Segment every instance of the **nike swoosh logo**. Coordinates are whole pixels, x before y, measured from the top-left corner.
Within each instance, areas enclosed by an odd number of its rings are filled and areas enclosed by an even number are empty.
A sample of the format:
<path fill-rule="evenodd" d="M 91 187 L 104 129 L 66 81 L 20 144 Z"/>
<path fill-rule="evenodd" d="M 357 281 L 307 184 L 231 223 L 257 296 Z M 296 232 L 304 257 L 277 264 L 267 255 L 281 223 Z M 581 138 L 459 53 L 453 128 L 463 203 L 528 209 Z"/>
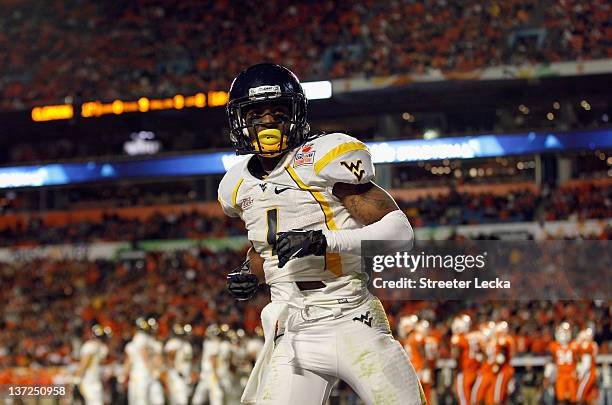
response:
<path fill-rule="evenodd" d="M 290 189 L 292 187 L 281 188 L 275 187 L 274 192 L 275 190 L 275 194 L 279 194 L 285 191 Z"/>

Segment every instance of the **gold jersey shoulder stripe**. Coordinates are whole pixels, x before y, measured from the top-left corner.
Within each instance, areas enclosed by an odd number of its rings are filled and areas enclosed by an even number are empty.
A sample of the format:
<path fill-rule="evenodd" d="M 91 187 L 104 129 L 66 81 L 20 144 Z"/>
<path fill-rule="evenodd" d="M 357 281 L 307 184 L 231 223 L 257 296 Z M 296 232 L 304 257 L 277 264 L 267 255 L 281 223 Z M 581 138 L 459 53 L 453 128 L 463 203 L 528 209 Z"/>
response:
<path fill-rule="evenodd" d="M 333 217 L 333 213 L 329 204 L 321 192 L 314 191 L 301 180 L 298 175 L 294 168 L 287 166 L 286 170 L 290 176 L 298 186 L 301 189 L 309 192 L 319 204 L 324 214 L 327 228 L 330 230 L 338 230 L 336 225 Z"/>
<path fill-rule="evenodd" d="M 234 207 L 239 208 L 241 208 L 237 206 L 237 197 L 238 191 L 241 185 L 244 180 L 245 179 L 241 177 L 234 188 L 232 195 L 232 203 Z"/>
<path fill-rule="evenodd" d="M 298 186 L 301 189 L 309 192 L 318 203 L 322 210 L 325 218 L 326 227 L 330 230 L 336 230 L 338 229 L 333 217 L 333 213 L 329 204 L 321 192 L 314 191 L 301 180 L 294 168 L 287 166 L 286 170 L 289 175 Z M 326 253 L 325 257 L 326 269 L 333 273 L 335 276 L 342 276 L 342 267 L 341 258 L 339 253 Z"/>
<path fill-rule="evenodd" d="M 314 169 L 315 175 L 318 175 L 321 170 L 328 164 L 333 160 L 338 157 L 349 152 L 359 150 L 367 150 L 367 147 L 361 142 L 354 141 L 341 144 L 332 149 L 328 152 L 319 160 L 315 164 Z"/>

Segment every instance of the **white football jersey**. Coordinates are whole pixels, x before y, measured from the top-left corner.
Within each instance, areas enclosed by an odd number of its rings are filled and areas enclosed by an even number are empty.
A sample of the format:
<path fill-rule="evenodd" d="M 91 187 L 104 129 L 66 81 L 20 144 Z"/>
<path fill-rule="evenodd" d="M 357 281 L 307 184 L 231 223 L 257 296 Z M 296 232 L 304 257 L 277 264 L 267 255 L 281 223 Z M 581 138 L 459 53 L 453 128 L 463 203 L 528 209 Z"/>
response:
<path fill-rule="evenodd" d="M 132 340 L 126 346 L 125 352 L 129 357 L 131 362 L 130 377 L 137 376 L 153 376 L 156 370 L 150 370 L 149 366 L 150 362 L 154 356 L 161 353 L 162 348 L 161 343 L 157 342 L 154 338 L 142 332 L 137 332 Z"/>
<path fill-rule="evenodd" d="M 191 371 L 191 363 L 193 356 L 193 350 L 191 344 L 185 340 L 173 337 L 165 344 L 164 349 L 165 352 L 175 352 L 174 362 L 172 367 L 184 377 L 189 376 Z"/>
<path fill-rule="evenodd" d="M 249 239 L 264 261 L 266 283 L 271 286 L 272 300 L 289 300 L 296 289 L 294 281 L 324 281 L 326 288 L 304 293 L 306 304 L 324 306 L 343 304 L 356 305 L 367 295 L 366 276 L 362 273 L 360 256 L 346 253 L 328 253 L 324 256 L 309 256 L 290 260 L 283 268 L 278 268 L 278 258 L 272 248 L 278 233 L 295 229 L 316 230 L 328 229 L 333 230 L 355 229 L 363 227 L 348 211 L 332 191 L 335 183 L 363 184 L 373 180 L 375 173 L 370 152 L 362 142 L 345 134 L 333 133 L 315 138 L 287 153 L 274 170 L 261 180 L 252 175 L 248 167 L 250 161 L 256 157 L 244 160 L 230 168 L 220 183 L 218 197 L 224 211 L 227 215 L 241 218 L 245 223 Z"/>
<path fill-rule="evenodd" d="M 101 362 L 108 356 L 108 347 L 103 343 L 97 339 L 89 340 L 82 345 L 80 352 L 81 359 L 87 356 L 91 356 L 91 359 L 83 376 L 83 381 L 93 382 L 94 381 L 101 381 Z"/>
<path fill-rule="evenodd" d="M 213 363 L 212 358 L 219 355 L 221 342 L 219 338 L 215 337 L 204 340 L 203 345 L 202 357 L 201 364 L 201 374 L 206 375 L 213 371 Z"/>
<path fill-rule="evenodd" d="M 218 367 L 219 367 L 218 371 L 219 375 L 225 376 L 229 374 L 233 350 L 232 344 L 228 341 L 224 340 L 219 343 L 218 362 Z"/>

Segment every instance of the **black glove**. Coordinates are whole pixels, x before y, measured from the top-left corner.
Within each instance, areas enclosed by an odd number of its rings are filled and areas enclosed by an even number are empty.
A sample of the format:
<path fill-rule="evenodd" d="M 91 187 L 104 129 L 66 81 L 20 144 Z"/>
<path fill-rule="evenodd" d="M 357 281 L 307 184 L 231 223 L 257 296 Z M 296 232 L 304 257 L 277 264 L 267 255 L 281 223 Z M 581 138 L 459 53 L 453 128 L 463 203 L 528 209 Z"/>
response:
<path fill-rule="evenodd" d="M 321 230 L 292 230 L 287 232 L 279 232 L 275 247 L 279 262 L 278 268 L 282 268 L 290 260 L 294 258 L 300 258 L 309 255 L 321 256 L 325 254 L 327 246 L 327 241 Z"/>
<path fill-rule="evenodd" d="M 227 275 L 227 279 L 226 286 L 230 293 L 236 300 L 243 301 L 252 298 L 256 293 L 259 286 L 259 282 L 256 276 L 249 271 L 250 260 L 247 259 L 241 266 L 235 269 Z"/>

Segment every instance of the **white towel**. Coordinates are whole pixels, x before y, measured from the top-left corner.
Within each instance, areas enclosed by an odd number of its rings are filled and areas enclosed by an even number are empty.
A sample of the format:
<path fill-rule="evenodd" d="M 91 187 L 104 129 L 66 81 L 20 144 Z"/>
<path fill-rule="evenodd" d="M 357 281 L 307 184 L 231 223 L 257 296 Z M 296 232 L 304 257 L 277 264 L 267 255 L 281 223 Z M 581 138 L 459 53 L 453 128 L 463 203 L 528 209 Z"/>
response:
<path fill-rule="evenodd" d="M 261 313 L 262 326 L 264 331 L 264 345 L 257 358 L 256 362 L 247 382 L 245 389 L 241 398 L 241 403 L 246 404 L 253 404 L 256 402 L 258 389 L 260 388 L 266 368 L 271 359 L 274 348 L 274 341 L 277 323 L 283 330 L 286 321 L 289 305 L 287 302 L 274 301 L 265 306 Z"/>

